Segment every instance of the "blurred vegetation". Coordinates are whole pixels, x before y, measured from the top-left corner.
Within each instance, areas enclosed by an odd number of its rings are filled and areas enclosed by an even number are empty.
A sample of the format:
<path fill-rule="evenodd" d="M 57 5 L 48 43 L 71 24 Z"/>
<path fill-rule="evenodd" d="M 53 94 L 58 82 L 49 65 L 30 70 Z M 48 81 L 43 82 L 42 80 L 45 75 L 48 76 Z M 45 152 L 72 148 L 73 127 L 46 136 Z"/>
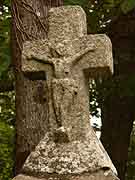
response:
<path fill-rule="evenodd" d="M 13 176 L 14 158 L 14 153 L 15 137 L 14 139 L 15 134 L 14 130 L 15 114 L 15 98 L 14 91 L 12 92 L 8 92 L 0 93 L 0 179 L 3 180 L 10 180 Z"/>
<path fill-rule="evenodd" d="M 15 134 L 14 130 L 15 118 L 15 95 L 13 91 L 8 92 L 1 92 L 0 95 L 0 180 L 10 180 L 13 174 L 14 158 L 13 153 L 14 155 L 14 134 Z M 65 0 L 65 5 L 81 5 L 84 9 L 87 14 L 88 32 L 93 33 L 102 32 L 106 32 L 110 22 L 114 21 L 121 13 L 127 13 L 135 7 L 135 0 Z M 11 18 L 10 0 L 1 0 L 0 3 L 0 81 L 12 80 L 13 76 L 11 68 L 10 40 Z M 129 159 L 128 163 L 127 180 L 135 180 L 135 170 L 134 172 L 135 166 L 135 128 L 134 126 L 133 131 L 131 138 L 131 142 L 129 150 Z M 90 99 L 92 103 L 91 104 L 92 115 L 99 117 L 99 113 L 97 109 L 99 106 L 96 99 L 97 98 L 96 85 L 92 82 L 90 91 L 92 92 Z M 134 86 L 134 78 L 132 77 L 129 82 L 130 82 L 129 87 Z M 130 88 L 134 92 L 135 92 L 134 88 Z"/>
<path fill-rule="evenodd" d="M 126 180 L 135 180 L 135 121 L 133 127 L 133 128 L 130 141 L 129 151 L 128 158 L 127 171 L 126 176 Z"/>
<path fill-rule="evenodd" d="M 9 125 L 4 122 L 0 121 L 0 179 L 3 180 L 10 180 L 13 175 L 13 171 L 14 161 L 13 157 L 14 153 L 14 130 L 13 126 Z"/>
<path fill-rule="evenodd" d="M 1 1 L 0 8 L 0 78 L 6 78 L 3 76 L 7 76 L 6 73 L 9 68 L 10 62 L 11 62 L 10 49 L 10 26 L 11 18 L 10 5 L 10 1 L 8 0 L 1 0 L 0 3 Z"/>
<path fill-rule="evenodd" d="M 2 89 L 1 85 L 2 85 L 4 81 L 5 83 L 10 80 L 12 79 L 12 77 L 10 67 L 11 60 L 10 49 L 10 25 L 11 20 L 10 5 L 10 1 L 8 0 L 1 0 L 0 3 L 0 180 L 10 180 L 13 175 L 14 159 L 14 138 L 15 131 L 14 133 L 15 112 L 15 96 L 13 91 L 9 92 L 2 92 L 3 87 Z"/>

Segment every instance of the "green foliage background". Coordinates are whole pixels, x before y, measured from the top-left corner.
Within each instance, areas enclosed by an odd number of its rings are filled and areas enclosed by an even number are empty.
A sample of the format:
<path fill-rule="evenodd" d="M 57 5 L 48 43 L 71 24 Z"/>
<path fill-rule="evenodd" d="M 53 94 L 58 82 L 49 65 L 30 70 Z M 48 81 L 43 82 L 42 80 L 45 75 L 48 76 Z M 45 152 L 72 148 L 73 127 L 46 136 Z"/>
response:
<path fill-rule="evenodd" d="M 10 180 L 13 175 L 14 159 L 14 147 L 15 141 L 14 143 L 15 138 L 14 137 L 15 133 L 14 130 L 15 112 L 15 97 L 14 92 L 6 92 L 4 93 L 0 93 L 0 179 L 3 180 Z"/>
<path fill-rule="evenodd" d="M 115 20 L 121 13 L 127 13 L 135 7 L 135 0 L 64 0 L 65 5 L 79 5 L 83 7 L 87 15 L 88 28 L 88 32 L 91 33 L 106 32 L 110 22 Z M 14 162 L 13 158 L 14 150 L 14 137 L 15 131 L 14 133 L 15 110 L 15 97 L 14 92 L 8 92 L 4 93 L 0 93 L 0 180 L 10 180 L 12 176 L 12 170 Z M 0 6 L 0 80 L 5 80 L 12 79 L 12 76 L 10 72 L 11 57 L 10 50 L 10 40 L 11 18 L 10 6 L 11 4 L 10 0 L 2 0 Z M 132 142 L 130 146 L 129 153 L 128 171 L 127 175 L 127 179 L 135 179 L 135 172 L 131 169 L 135 168 L 135 154 L 132 152 L 135 148 L 135 132 L 132 135 Z M 94 90 L 90 98 L 95 102 L 91 107 L 93 115 L 98 115 L 97 108 L 99 107 L 96 103 L 97 92 Z M 133 93 L 135 92 L 134 85 L 134 77 L 131 77 L 128 82 L 130 83 L 129 86 Z M 125 88 L 125 93 L 129 93 Z M 93 87 L 96 88 L 93 83 Z"/>
<path fill-rule="evenodd" d="M 2 4 L 1 3 L 0 11 L 1 9 L 0 14 L 0 78 L 2 78 L 4 74 L 5 74 L 7 73 L 3 73 L 7 71 L 11 61 L 10 50 L 10 31 L 11 27 L 10 29 L 11 20 L 10 5 L 10 1 L 8 0 L 4 0 Z"/>
<path fill-rule="evenodd" d="M 11 126 L 10 126 L 4 122 L 1 122 L 0 120 L 0 179 L 3 180 L 10 180 L 13 175 L 13 169 L 14 161 L 13 159 L 14 155 L 13 157 L 14 151 L 13 152 L 14 147 L 13 149 L 14 141 L 14 128 Z"/>
<path fill-rule="evenodd" d="M 14 157 L 14 133 L 15 135 L 14 129 L 15 109 L 15 97 L 14 92 L 3 92 L 5 93 L 0 93 L 0 180 L 10 180 L 13 175 Z M 2 0 L 0 6 L 0 81 L 3 80 L 7 80 L 11 78 L 9 69 L 11 61 L 10 48 L 10 25 L 11 20 L 10 5 L 10 1 L 8 0 Z"/>

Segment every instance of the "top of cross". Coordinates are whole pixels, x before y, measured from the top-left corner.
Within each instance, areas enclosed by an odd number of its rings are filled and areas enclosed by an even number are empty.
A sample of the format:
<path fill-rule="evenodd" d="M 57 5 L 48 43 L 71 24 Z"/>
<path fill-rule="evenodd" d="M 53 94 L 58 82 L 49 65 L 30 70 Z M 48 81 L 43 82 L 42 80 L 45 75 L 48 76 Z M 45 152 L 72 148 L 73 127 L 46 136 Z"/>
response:
<path fill-rule="evenodd" d="M 49 28 L 48 37 L 50 41 L 54 41 L 55 39 L 55 42 L 60 41 L 66 40 L 70 40 L 84 36 L 86 33 L 87 35 L 87 28 L 86 17 L 85 13 L 80 6 L 61 6 L 63 7 L 56 8 L 52 8 L 49 12 Z"/>

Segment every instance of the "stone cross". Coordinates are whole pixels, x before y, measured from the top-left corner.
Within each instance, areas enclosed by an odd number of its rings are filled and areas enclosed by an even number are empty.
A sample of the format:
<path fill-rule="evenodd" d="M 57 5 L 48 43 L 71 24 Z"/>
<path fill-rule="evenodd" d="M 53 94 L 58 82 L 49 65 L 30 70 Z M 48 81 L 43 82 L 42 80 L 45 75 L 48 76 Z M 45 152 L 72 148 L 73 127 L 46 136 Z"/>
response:
<path fill-rule="evenodd" d="M 44 98 L 48 103 L 48 119 L 49 127 L 47 132 L 34 151 L 30 154 L 23 167 L 22 172 L 26 175 L 19 175 L 14 179 L 21 180 L 34 180 L 35 175 L 36 179 L 69 180 L 85 180 L 83 179 L 90 180 L 103 179 L 116 180 L 116 170 L 100 142 L 97 138 L 89 122 L 89 85 L 88 81 L 90 77 L 93 78 L 97 76 L 105 76 L 109 74 L 113 71 L 113 65 L 111 43 L 108 37 L 102 34 L 98 35 L 87 35 L 86 15 L 80 6 L 65 6 L 67 7 L 52 8 L 49 13 L 49 28 L 48 39 L 32 42 L 28 42 L 24 44 L 22 56 L 23 60 L 22 69 L 26 76 L 33 76 L 32 79 L 42 78 L 46 81 L 48 89 L 47 97 Z"/>

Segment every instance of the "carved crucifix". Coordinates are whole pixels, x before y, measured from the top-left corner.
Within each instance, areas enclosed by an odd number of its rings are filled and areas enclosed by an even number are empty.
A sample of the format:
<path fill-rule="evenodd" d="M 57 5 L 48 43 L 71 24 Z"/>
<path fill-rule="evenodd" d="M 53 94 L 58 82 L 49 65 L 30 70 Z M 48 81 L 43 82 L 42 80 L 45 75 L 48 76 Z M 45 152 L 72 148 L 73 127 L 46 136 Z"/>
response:
<path fill-rule="evenodd" d="M 54 8 L 50 10 L 49 17 L 49 31 L 47 40 L 36 41 L 31 43 L 29 42 L 25 43 L 22 56 L 23 60 L 22 69 L 25 75 L 29 77 L 29 75 L 36 74 L 45 77 L 48 88 L 48 97 L 45 98 L 48 99 L 48 119 L 49 125 L 48 134 L 39 144 L 36 148 L 35 152 L 31 153 L 24 166 L 23 170 L 26 172 L 40 173 L 45 175 L 46 173 L 69 174 L 70 172 L 73 174 L 99 170 L 97 169 L 107 168 L 116 173 L 115 169 L 105 151 L 100 143 L 97 139 L 89 123 L 89 85 L 88 81 L 90 77 L 93 78 L 97 76 L 102 76 L 110 74 L 113 70 L 113 65 L 111 43 L 109 39 L 106 35 L 87 35 L 86 17 L 84 12 L 79 6 L 68 6 L 66 7 Z M 68 161 L 79 158 L 83 160 L 79 160 L 78 165 L 74 165 L 64 159 L 60 161 L 56 162 L 57 157 L 62 158 L 64 153 L 64 158 L 68 157 L 72 148 L 75 156 Z M 83 151 L 78 149 L 81 144 L 84 149 L 84 152 L 88 159 L 82 155 Z M 67 166 L 63 171 L 62 167 L 66 165 L 67 162 Z M 47 145 L 52 143 L 52 147 Z M 95 153 L 96 157 L 92 154 Z M 51 151 L 51 157 L 49 156 Z"/>

